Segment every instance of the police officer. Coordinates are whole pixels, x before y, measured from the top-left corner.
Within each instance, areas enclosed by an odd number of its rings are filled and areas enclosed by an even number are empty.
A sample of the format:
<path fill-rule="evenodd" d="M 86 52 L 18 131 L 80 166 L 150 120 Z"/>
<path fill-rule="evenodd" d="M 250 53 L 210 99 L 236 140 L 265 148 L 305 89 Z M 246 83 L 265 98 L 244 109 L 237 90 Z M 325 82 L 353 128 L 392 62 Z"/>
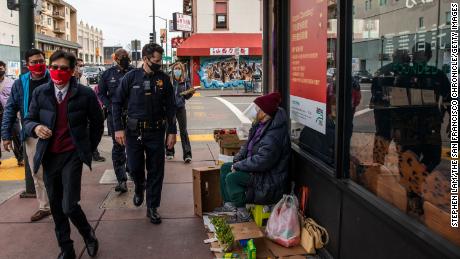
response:
<path fill-rule="evenodd" d="M 115 51 L 114 56 L 116 64 L 104 72 L 101 77 L 99 82 L 98 97 L 102 101 L 104 106 L 108 111 L 107 126 L 108 124 L 109 132 L 113 132 L 112 100 L 121 80 L 126 73 L 132 69 L 128 52 L 121 48 Z M 113 142 L 112 155 L 113 166 L 118 183 L 115 189 L 115 191 L 122 193 L 127 192 L 127 184 L 126 186 L 127 177 L 126 172 L 127 172 L 125 147 L 117 143 L 113 134 L 111 134 Z"/>
<path fill-rule="evenodd" d="M 121 145 L 126 145 L 129 166 L 135 183 L 135 191 L 133 202 L 135 206 L 141 206 L 144 199 L 144 190 L 146 190 L 147 204 L 147 216 L 153 224 L 161 224 L 161 218 L 157 211 L 160 204 L 165 162 L 165 124 L 171 125 L 167 130 L 167 139 L 166 144 L 168 148 L 172 148 L 176 142 L 175 102 L 173 88 L 169 76 L 160 70 L 162 57 L 164 50 L 159 44 L 149 43 L 142 48 L 143 68 L 134 69 L 127 73 L 122 80 L 113 100 L 113 117 L 115 136 L 116 141 Z M 126 129 L 124 129 L 122 121 L 122 109 L 127 103 L 127 116 Z M 147 182 L 145 178 L 144 168 L 147 168 Z"/>

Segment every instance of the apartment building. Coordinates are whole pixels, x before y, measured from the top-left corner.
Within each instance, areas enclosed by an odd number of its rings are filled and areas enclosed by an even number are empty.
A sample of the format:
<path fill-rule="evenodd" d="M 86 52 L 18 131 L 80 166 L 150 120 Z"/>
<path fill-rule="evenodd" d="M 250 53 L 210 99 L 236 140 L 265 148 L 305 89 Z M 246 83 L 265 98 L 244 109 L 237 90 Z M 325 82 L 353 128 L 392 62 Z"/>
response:
<path fill-rule="evenodd" d="M 78 25 L 78 42 L 81 47 L 79 50 L 78 57 L 83 59 L 85 64 L 100 65 L 104 64 L 103 55 L 102 50 L 103 52 L 103 35 L 102 30 L 99 29 L 82 21 Z"/>
<path fill-rule="evenodd" d="M 62 0 L 43 0 L 41 6 L 39 7 L 39 15 L 35 15 L 35 24 L 37 47 L 45 52 L 47 59 L 55 50 L 60 49 L 71 52 L 77 55 L 80 46 L 77 41 L 77 11 L 74 7 Z"/>

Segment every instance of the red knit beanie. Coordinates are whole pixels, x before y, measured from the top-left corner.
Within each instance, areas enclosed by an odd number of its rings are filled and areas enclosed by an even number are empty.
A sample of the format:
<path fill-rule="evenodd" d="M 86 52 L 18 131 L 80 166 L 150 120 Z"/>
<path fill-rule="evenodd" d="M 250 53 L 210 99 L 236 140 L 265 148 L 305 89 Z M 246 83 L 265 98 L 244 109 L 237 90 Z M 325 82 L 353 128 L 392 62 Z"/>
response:
<path fill-rule="evenodd" d="M 262 96 L 259 97 L 254 100 L 254 103 L 265 113 L 272 117 L 275 115 L 281 102 L 281 95 L 278 93 L 270 93 L 270 94 Z"/>

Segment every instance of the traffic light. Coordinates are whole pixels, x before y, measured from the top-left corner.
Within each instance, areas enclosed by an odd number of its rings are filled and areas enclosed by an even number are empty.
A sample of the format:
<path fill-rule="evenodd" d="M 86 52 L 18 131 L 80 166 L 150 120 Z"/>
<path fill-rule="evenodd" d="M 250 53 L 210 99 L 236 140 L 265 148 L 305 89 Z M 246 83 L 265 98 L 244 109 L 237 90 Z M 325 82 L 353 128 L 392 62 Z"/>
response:
<path fill-rule="evenodd" d="M 18 11 L 19 9 L 19 0 L 7 0 L 7 7 L 9 10 Z"/>
<path fill-rule="evenodd" d="M 149 36 L 150 40 L 150 43 L 154 43 L 155 41 L 154 42 L 154 37 L 153 33 L 150 33 L 150 38 Z"/>

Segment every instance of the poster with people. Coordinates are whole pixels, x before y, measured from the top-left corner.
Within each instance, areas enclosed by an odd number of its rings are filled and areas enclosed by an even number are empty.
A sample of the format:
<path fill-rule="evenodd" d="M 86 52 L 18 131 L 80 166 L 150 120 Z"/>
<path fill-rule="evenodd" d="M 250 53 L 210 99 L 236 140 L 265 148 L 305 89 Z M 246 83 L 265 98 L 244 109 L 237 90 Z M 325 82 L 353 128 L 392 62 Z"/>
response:
<path fill-rule="evenodd" d="M 291 25 L 290 40 L 291 57 L 290 68 L 290 92 L 291 96 L 290 100 L 291 114 L 292 119 L 323 134 L 326 132 L 326 106 L 327 78 L 326 74 L 327 64 L 327 1 L 315 1 L 291 0 L 290 21 Z"/>
<path fill-rule="evenodd" d="M 207 89 L 229 88 L 238 87 L 246 87 L 251 89 L 253 85 L 253 79 L 262 77 L 263 69 L 261 57 L 240 56 L 238 60 L 235 56 L 229 57 L 215 56 L 213 57 L 201 57 L 200 62 L 201 66 L 199 70 L 200 81 L 202 86 Z"/>

